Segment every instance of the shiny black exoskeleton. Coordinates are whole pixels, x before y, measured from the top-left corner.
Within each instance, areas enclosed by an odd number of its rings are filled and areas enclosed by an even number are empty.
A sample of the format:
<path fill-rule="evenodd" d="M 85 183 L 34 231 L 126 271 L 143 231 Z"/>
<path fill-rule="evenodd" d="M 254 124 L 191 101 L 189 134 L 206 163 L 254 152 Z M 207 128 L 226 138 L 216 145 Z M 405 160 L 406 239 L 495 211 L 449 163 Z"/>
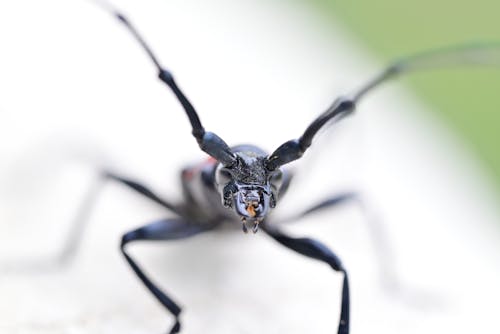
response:
<path fill-rule="evenodd" d="M 182 182 L 187 205 L 190 212 L 195 212 L 204 222 L 213 220 L 215 225 L 228 221 L 232 223 L 237 219 L 241 221 L 243 231 L 247 232 L 249 226 L 255 234 L 259 225 L 268 214 L 270 210 L 276 206 L 277 200 L 283 196 L 287 189 L 291 179 L 290 173 L 278 169 L 271 171 L 266 168 L 265 164 L 268 154 L 259 148 L 251 145 L 241 145 L 230 149 L 236 157 L 236 162 L 230 166 L 225 166 L 212 158 L 200 164 L 183 170 L 182 175 Z"/>
<path fill-rule="evenodd" d="M 230 147 L 217 135 L 205 130 L 195 109 L 177 85 L 170 71 L 162 67 L 152 51 L 126 17 L 109 6 L 105 6 L 128 30 L 140 44 L 156 67 L 159 79 L 168 86 L 180 102 L 192 126 L 192 133 L 201 149 L 211 157 L 207 160 L 183 170 L 181 176 L 184 195 L 182 203 L 172 203 L 162 198 L 140 183 L 107 171 L 102 174 L 105 179 L 119 182 L 162 206 L 173 214 L 173 218 L 160 220 L 126 233 L 122 238 L 121 251 L 137 276 L 164 307 L 175 316 L 175 322 L 169 333 L 180 332 L 179 316 L 181 309 L 175 302 L 153 283 L 126 251 L 126 245 L 137 240 L 168 240 L 185 238 L 229 224 L 240 226 L 246 233 L 249 227 L 255 233 L 260 228 L 279 243 L 305 256 L 324 262 L 344 276 L 338 333 L 345 334 L 349 333 L 349 289 L 347 272 L 338 257 L 324 244 L 309 238 L 297 238 L 288 236 L 270 221 L 269 214 L 283 196 L 290 184 L 291 176 L 282 166 L 300 158 L 310 146 L 317 132 L 327 123 L 336 121 L 351 114 L 362 97 L 383 82 L 397 75 L 411 71 L 455 64 L 497 64 L 498 45 L 448 48 L 412 56 L 392 64 L 380 74 L 347 97 L 337 98 L 327 110 L 314 119 L 299 138 L 287 141 L 270 154 L 255 146 L 245 145 Z M 317 211 L 357 198 L 354 193 L 344 193 L 326 199 L 292 218 L 296 219 Z"/>

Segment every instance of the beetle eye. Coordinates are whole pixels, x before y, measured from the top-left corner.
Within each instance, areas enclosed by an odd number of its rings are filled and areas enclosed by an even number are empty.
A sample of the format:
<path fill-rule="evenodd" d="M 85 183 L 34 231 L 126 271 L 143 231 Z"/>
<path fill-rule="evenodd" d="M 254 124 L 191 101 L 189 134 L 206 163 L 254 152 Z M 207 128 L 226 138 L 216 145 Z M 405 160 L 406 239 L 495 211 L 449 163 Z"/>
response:
<path fill-rule="evenodd" d="M 232 179 L 232 175 L 228 170 L 223 168 L 223 169 L 218 170 L 216 174 L 216 180 L 217 184 L 221 185 L 229 183 Z"/>
<path fill-rule="evenodd" d="M 269 179 L 271 184 L 275 189 L 279 189 L 281 187 L 283 180 L 283 174 L 281 171 L 277 171 L 271 175 L 270 179 Z"/>

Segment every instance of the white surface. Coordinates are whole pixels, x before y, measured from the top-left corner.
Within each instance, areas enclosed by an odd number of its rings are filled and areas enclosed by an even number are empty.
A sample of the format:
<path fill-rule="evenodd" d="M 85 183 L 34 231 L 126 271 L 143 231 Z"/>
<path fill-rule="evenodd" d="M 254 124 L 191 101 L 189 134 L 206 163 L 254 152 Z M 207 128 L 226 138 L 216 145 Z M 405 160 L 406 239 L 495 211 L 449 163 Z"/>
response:
<path fill-rule="evenodd" d="M 74 264 L 65 270 L 25 274 L 6 272 L 5 267 L 29 259 L 47 258 L 58 252 L 79 200 L 92 180 L 92 169 L 97 163 L 110 165 L 120 172 L 143 180 L 169 198 L 179 196 L 178 171 L 183 164 L 201 158 L 183 112 L 171 93 L 156 80 L 154 69 L 130 36 L 112 18 L 87 1 L 9 1 L 0 4 L 0 158 L 0 264 L 0 333 L 157 333 L 169 327 L 171 320 L 139 283 L 118 252 L 118 238 L 127 230 L 165 215 L 162 210 L 118 186 L 107 186 L 97 206 Z M 425 107 L 391 84 L 363 101 L 356 116 L 328 130 L 333 134 L 317 140 L 314 147 L 296 167 L 303 172 L 278 210 L 282 213 L 301 208 L 330 193 L 353 188 L 361 190 L 383 221 L 391 241 L 398 272 L 407 288 L 404 295 L 390 297 L 380 286 L 376 257 L 363 218 L 354 205 L 312 217 L 290 227 L 291 234 L 315 236 L 334 248 L 350 271 L 352 298 L 352 333 L 442 333 L 499 332 L 496 316 L 500 301 L 497 285 L 500 269 L 498 238 L 499 215 L 493 192 L 486 187 L 487 179 L 477 175 L 478 168 L 446 132 L 426 117 Z M 179 1 L 116 2 L 126 11 L 197 108 L 205 126 L 232 144 L 251 142 L 272 150 L 284 141 L 299 136 L 307 124 L 339 94 L 356 87 L 380 68 L 361 56 L 363 52 L 349 37 L 300 7 L 287 7 L 279 1 Z M 184 242 L 134 246 L 132 252 L 154 278 L 184 306 L 183 325 L 186 333 L 333 333 L 337 325 L 341 277 L 322 264 L 293 254 L 260 233 L 255 236 L 227 232 L 207 234 Z"/>

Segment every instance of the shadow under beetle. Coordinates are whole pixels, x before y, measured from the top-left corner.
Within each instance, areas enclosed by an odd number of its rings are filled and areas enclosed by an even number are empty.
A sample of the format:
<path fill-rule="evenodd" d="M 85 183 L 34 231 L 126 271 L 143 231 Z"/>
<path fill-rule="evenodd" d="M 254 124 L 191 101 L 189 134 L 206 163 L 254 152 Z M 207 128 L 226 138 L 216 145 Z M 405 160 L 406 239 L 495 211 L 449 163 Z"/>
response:
<path fill-rule="evenodd" d="M 268 220 L 267 216 L 287 190 L 293 176 L 283 166 L 302 157 L 311 144 L 316 134 L 325 124 L 336 121 L 353 113 L 357 104 L 364 95 L 380 84 L 398 75 L 416 70 L 423 70 L 458 65 L 500 65 L 500 44 L 466 45 L 429 51 L 407 57 L 393 63 L 379 74 L 349 95 L 337 98 L 328 109 L 321 114 L 310 124 L 299 138 L 287 141 L 270 154 L 253 145 L 242 145 L 231 147 L 214 133 L 205 130 L 196 111 L 175 81 L 170 71 L 161 66 L 155 55 L 136 29 L 124 15 L 109 5 L 104 5 L 105 9 L 121 22 L 140 44 L 156 67 L 159 79 L 169 87 L 181 104 L 192 127 L 192 132 L 201 150 L 207 153 L 210 157 L 198 165 L 184 169 L 181 174 L 184 199 L 183 203 L 172 203 L 161 198 L 148 188 L 140 183 L 109 172 L 101 173 L 104 179 L 118 182 L 141 194 L 175 214 L 176 218 L 157 221 L 124 234 L 121 241 L 121 250 L 127 261 L 138 277 L 161 304 L 175 317 L 175 322 L 168 333 L 178 333 L 181 328 L 179 317 L 182 309 L 148 278 L 137 263 L 126 251 L 126 245 L 137 240 L 167 240 L 182 239 L 217 228 L 223 224 L 239 224 L 246 234 L 250 228 L 254 234 L 260 229 L 281 244 L 305 256 L 325 262 L 334 270 L 343 274 L 343 282 L 338 334 L 349 334 L 349 308 L 350 304 L 348 274 L 340 259 L 325 245 L 314 239 L 289 237 Z M 290 219 L 294 220 L 315 212 L 357 199 L 356 193 L 343 193 L 326 199 Z M 95 200 L 95 193 L 91 193 L 84 207 L 88 209 L 90 201 Z"/>

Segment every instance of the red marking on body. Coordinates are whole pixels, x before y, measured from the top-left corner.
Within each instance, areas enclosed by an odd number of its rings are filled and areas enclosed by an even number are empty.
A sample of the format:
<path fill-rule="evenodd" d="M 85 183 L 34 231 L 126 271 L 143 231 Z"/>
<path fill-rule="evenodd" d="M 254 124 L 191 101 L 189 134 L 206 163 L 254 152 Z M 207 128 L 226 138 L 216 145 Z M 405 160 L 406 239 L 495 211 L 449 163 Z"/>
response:
<path fill-rule="evenodd" d="M 182 178 L 188 181 L 191 181 L 194 177 L 196 175 L 204 168 L 208 166 L 212 165 L 218 162 L 215 158 L 209 156 L 208 158 L 204 160 L 200 163 L 199 164 L 187 169 L 183 170 L 182 174 Z"/>

